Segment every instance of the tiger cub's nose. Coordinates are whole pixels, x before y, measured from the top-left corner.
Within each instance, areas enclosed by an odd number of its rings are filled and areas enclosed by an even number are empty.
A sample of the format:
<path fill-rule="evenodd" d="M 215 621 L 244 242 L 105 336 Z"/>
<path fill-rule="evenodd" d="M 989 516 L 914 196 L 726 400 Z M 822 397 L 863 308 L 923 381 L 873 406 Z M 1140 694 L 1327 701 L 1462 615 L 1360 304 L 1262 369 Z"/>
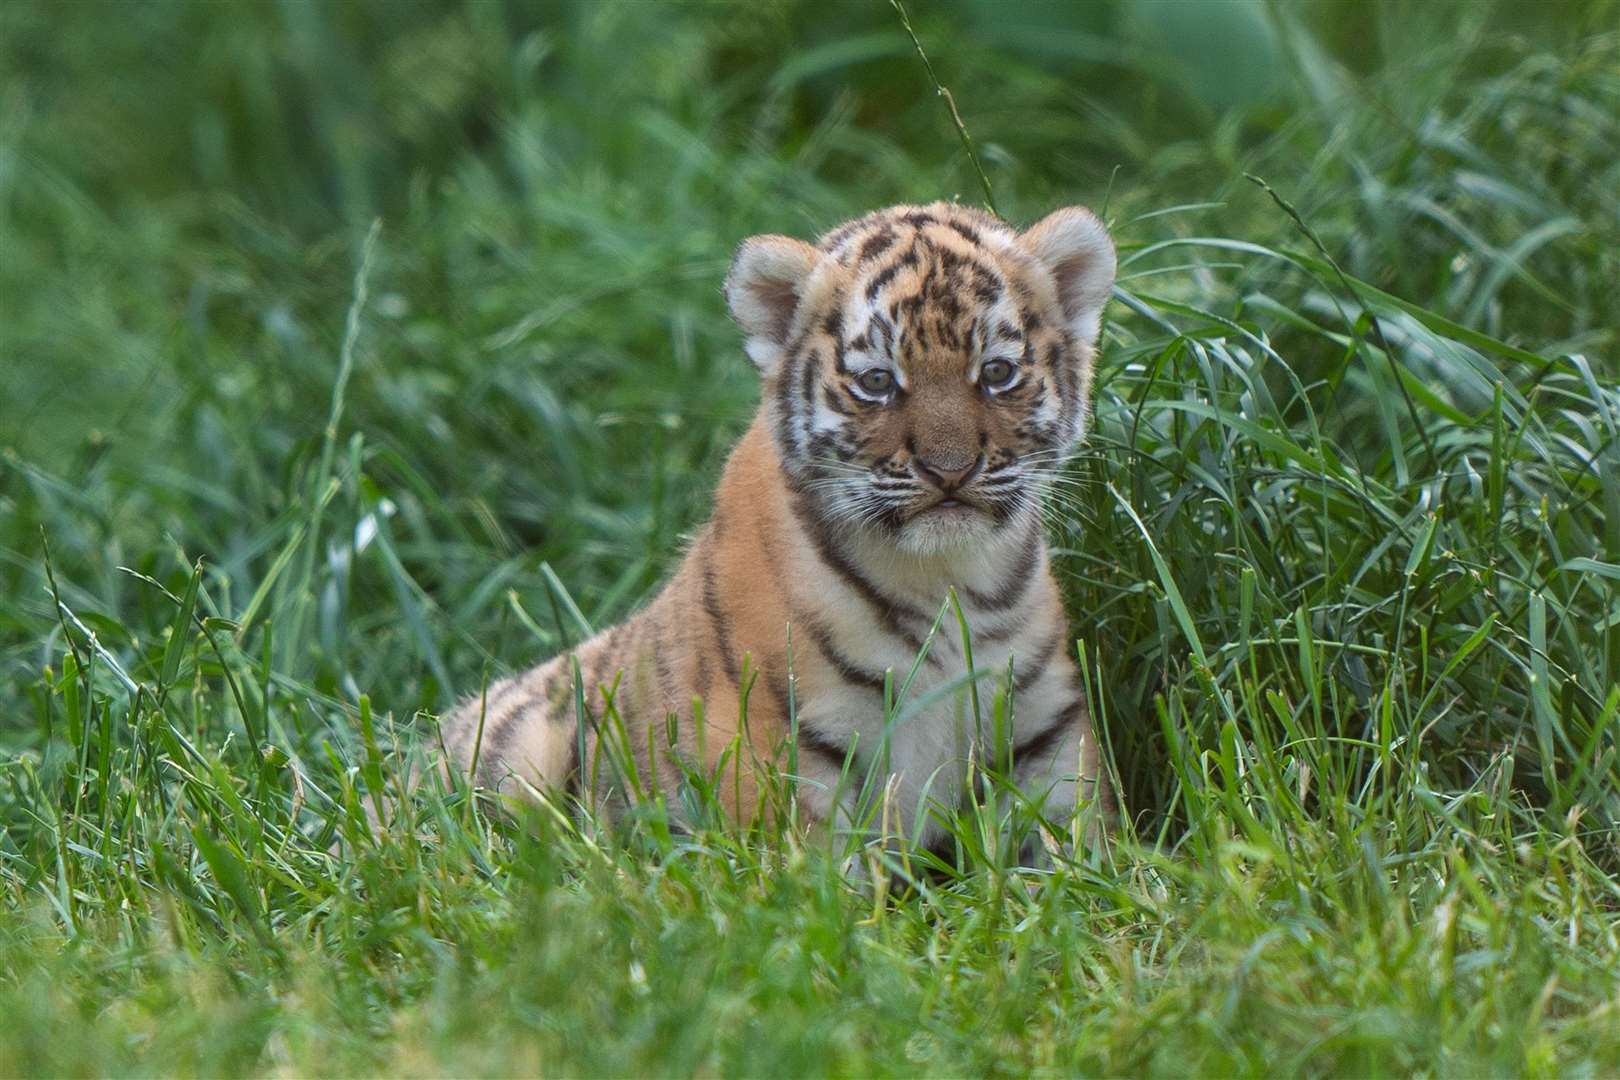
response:
<path fill-rule="evenodd" d="M 932 483 L 947 494 L 959 489 L 976 476 L 983 464 L 983 457 L 960 457 L 940 456 L 930 460 L 917 455 L 912 461 L 919 472 Z"/>

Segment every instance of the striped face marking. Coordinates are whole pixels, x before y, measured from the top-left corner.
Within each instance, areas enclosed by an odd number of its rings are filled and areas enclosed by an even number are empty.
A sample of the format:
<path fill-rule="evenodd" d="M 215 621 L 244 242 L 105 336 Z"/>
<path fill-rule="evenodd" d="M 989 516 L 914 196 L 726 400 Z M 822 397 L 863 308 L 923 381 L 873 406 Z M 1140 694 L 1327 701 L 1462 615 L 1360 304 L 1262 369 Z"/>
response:
<path fill-rule="evenodd" d="M 971 544 L 1035 513 L 1044 489 L 1085 431 L 1093 348 L 1100 311 L 1112 281 L 1114 252 L 1099 222 L 1084 210 L 1060 211 L 1022 235 L 987 213 L 944 203 L 882 210 L 835 229 L 813 246 L 774 236 L 745 243 L 727 286 L 734 313 L 750 333 L 749 352 L 765 375 L 770 422 L 784 469 L 829 525 L 846 524 L 875 530 L 918 552 Z"/>
<path fill-rule="evenodd" d="M 918 553 L 972 545 L 1035 513 L 1044 489 L 1085 432 L 1094 343 L 1114 273 L 1114 251 L 1101 222 L 1082 208 L 1059 210 L 1022 234 L 982 211 L 940 203 L 881 210 L 832 230 L 814 246 L 784 237 L 756 237 L 742 245 L 726 285 L 732 312 L 748 335 L 747 350 L 765 378 L 767 415 L 784 471 L 826 524 L 871 529 Z"/>

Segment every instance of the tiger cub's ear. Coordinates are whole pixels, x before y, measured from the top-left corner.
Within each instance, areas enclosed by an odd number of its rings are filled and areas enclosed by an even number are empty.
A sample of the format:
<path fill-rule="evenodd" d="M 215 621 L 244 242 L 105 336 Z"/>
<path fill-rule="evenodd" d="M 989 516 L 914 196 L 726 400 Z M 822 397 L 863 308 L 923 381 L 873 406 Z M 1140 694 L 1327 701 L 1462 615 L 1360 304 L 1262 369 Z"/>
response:
<path fill-rule="evenodd" d="M 762 375 L 770 376 L 779 365 L 796 310 L 809 278 L 822 256 L 812 245 L 786 236 L 765 235 L 749 238 L 739 247 L 724 285 L 730 313 L 746 334 L 745 350 Z"/>
<path fill-rule="evenodd" d="M 1102 311 L 1111 293 L 1116 267 L 1114 246 L 1103 223 L 1087 208 L 1075 206 L 1054 211 L 1021 235 L 1020 244 L 1052 274 L 1060 304 L 1073 334 L 1083 346 L 1090 347 L 1096 342 L 1100 329 Z"/>

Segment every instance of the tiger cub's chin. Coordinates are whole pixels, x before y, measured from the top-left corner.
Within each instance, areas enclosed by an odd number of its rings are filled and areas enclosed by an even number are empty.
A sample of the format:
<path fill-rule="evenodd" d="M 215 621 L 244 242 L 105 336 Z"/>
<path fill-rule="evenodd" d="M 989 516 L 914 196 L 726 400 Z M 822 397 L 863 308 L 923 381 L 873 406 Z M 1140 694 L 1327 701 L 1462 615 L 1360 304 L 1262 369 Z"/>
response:
<path fill-rule="evenodd" d="M 866 820 L 855 804 L 861 790 L 884 792 L 902 830 L 924 844 L 935 838 L 929 804 L 953 805 L 962 796 L 970 761 L 1001 761 L 1050 822 L 1073 822 L 1072 836 L 1099 837 L 1117 807 L 1091 725 L 1040 523 L 1042 499 L 1086 428 L 1094 349 L 1116 267 L 1105 227 L 1086 209 L 1062 208 L 1023 232 L 980 210 L 938 203 L 883 209 L 833 229 L 813 244 L 782 236 L 757 236 L 741 244 L 725 284 L 726 298 L 762 382 L 762 407 L 729 458 L 715 494 L 713 514 L 662 591 L 644 610 L 560 656 L 492 685 L 460 706 L 443 727 L 451 757 L 480 784 L 513 794 L 567 790 L 608 813 L 637 798 L 678 790 L 686 769 L 727 774 L 714 788 L 730 813 L 743 820 L 780 810 L 763 766 L 797 760 L 800 809 L 836 831 Z M 974 670 L 986 673 L 974 701 L 1007 691 L 1013 718 L 1004 743 L 989 747 L 968 703 L 962 635 L 928 633 L 952 590 L 970 627 Z M 911 679 L 894 724 L 884 695 Z"/>
<path fill-rule="evenodd" d="M 892 541 L 900 551 L 911 555 L 926 556 L 965 553 L 981 550 L 999 537 L 1004 527 L 983 510 L 960 503 L 953 506 L 933 506 L 922 510 L 905 520 L 893 533 Z"/>

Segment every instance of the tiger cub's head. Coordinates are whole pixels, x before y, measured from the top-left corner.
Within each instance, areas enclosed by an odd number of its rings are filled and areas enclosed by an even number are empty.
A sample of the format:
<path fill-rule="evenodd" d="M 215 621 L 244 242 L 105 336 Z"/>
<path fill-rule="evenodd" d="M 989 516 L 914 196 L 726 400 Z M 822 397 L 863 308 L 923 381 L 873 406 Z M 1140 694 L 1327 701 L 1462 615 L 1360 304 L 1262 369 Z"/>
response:
<path fill-rule="evenodd" d="M 746 351 L 764 378 L 763 407 L 790 485 L 828 525 L 874 532 L 919 555 L 980 543 L 1035 514 L 1047 480 L 1085 433 L 1094 348 L 1117 262 L 1103 223 L 1083 207 L 1062 208 L 1022 233 L 984 212 L 944 203 L 879 210 L 829 232 L 814 245 L 783 236 L 756 236 L 741 244 L 725 286 L 730 310 L 746 334 Z"/>

